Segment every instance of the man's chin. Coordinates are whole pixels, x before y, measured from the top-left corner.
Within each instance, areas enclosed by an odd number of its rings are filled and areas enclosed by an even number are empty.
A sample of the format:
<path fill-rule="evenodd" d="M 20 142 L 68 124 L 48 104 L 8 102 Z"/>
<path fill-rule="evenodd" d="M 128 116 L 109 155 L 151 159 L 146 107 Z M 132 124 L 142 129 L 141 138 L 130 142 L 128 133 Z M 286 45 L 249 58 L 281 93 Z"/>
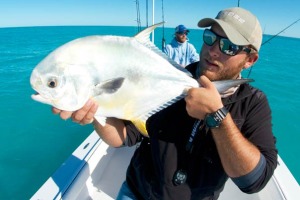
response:
<path fill-rule="evenodd" d="M 202 75 L 206 76 L 209 80 L 213 81 L 218 80 L 218 76 L 216 72 L 208 70 L 203 70 L 201 75 Z"/>

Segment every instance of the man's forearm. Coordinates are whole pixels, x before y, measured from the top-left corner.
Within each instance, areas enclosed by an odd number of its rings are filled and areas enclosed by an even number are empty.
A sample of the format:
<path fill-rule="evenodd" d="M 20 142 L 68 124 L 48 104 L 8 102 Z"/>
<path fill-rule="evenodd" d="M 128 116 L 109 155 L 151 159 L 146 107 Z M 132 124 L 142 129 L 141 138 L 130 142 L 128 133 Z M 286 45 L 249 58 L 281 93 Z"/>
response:
<path fill-rule="evenodd" d="M 221 160 L 223 166 L 225 171 L 229 177 L 239 177 L 247 174 L 251 172 L 257 165 L 260 159 L 260 151 L 250 142 L 242 135 L 240 131 L 236 126 L 232 119 L 230 114 L 228 114 L 221 124 L 220 128 L 211 129 Z"/>
<path fill-rule="evenodd" d="M 106 124 L 107 125 L 103 126 L 98 122 L 95 120 L 94 119 L 93 125 L 95 130 L 103 141 L 107 143 L 109 145 L 115 147 L 119 147 L 123 145 L 126 137 L 126 128 L 123 121 L 119 119 L 113 118 L 107 118 Z"/>

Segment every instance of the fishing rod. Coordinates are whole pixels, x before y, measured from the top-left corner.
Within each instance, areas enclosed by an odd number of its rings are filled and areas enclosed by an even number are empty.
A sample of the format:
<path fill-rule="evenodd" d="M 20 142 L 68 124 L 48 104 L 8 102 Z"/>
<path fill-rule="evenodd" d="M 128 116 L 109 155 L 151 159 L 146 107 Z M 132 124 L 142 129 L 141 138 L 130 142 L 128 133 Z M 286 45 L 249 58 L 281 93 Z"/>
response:
<path fill-rule="evenodd" d="M 140 13 L 139 4 L 139 0 L 134 1 L 136 2 L 136 10 L 137 14 L 137 18 L 136 22 L 137 20 L 137 24 L 138 32 L 142 31 L 141 30 L 141 26 Z"/>
<path fill-rule="evenodd" d="M 164 50 L 166 43 L 164 35 L 164 30 L 165 26 L 164 28 L 164 23 L 163 23 L 162 32 L 162 50 Z M 164 19 L 164 4 L 163 0 L 162 1 L 162 22 L 164 22 L 165 22 Z"/>
<path fill-rule="evenodd" d="M 275 35 L 274 35 L 266 41 L 261 44 L 263 45 L 267 43 L 271 40 L 276 37 L 281 33 L 288 29 L 290 27 L 297 23 L 299 20 L 300 22 L 300 18 L 298 19 L 288 26 L 279 32 Z"/>
<path fill-rule="evenodd" d="M 148 21 L 148 0 L 146 0 L 146 27 L 148 27 L 149 26 Z"/>
<path fill-rule="evenodd" d="M 276 34 L 274 35 L 266 41 L 261 44 L 261 46 L 262 46 L 267 43 L 269 42 L 276 37 L 281 33 L 283 32 L 295 24 L 299 21 L 300 21 L 300 18 L 298 19 L 283 29 Z M 249 71 L 247 78 L 249 78 L 250 75 L 252 71 L 252 68 L 255 66 L 252 66 Z"/>

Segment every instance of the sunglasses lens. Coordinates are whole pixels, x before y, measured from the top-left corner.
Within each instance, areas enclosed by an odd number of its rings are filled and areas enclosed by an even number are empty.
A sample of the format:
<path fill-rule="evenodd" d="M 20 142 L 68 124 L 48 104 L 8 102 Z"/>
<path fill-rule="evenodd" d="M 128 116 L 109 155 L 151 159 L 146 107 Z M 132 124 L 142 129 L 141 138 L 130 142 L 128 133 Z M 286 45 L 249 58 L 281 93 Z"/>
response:
<path fill-rule="evenodd" d="M 214 33 L 207 29 L 204 31 L 203 38 L 203 40 L 206 45 L 211 46 L 214 44 L 217 39 L 217 37 Z"/>
<path fill-rule="evenodd" d="M 219 36 L 210 30 L 206 28 L 203 34 L 203 40 L 206 45 L 211 46 L 219 39 L 219 45 L 220 51 L 227 55 L 233 56 L 237 54 L 240 50 L 241 49 L 240 46 L 233 44 L 229 39 Z"/>
<path fill-rule="evenodd" d="M 221 38 L 220 41 L 220 50 L 224 53 L 228 55 L 229 55 L 233 56 L 237 54 L 240 49 L 240 47 L 234 44 L 227 39 L 223 38 Z"/>
<path fill-rule="evenodd" d="M 181 35 L 188 35 L 188 32 L 176 32 L 176 34 Z"/>

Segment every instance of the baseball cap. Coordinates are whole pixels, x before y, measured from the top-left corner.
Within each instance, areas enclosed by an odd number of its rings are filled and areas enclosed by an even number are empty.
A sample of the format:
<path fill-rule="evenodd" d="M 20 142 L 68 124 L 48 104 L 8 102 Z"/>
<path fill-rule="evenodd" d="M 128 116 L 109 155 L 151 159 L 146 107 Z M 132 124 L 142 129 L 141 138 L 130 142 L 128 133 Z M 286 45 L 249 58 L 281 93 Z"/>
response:
<path fill-rule="evenodd" d="M 201 19 L 198 23 L 198 27 L 207 27 L 211 26 L 216 23 L 219 24 L 231 42 L 237 45 L 245 46 L 248 45 L 252 45 L 258 52 L 262 42 L 262 30 L 259 22 L 257 18 L 250 12 L 240 7 L 234 7 L 223 10 L 219 12 L 215 19 L 211 18 L 207 18 Z"/>
<path fill-rule="evenodd" d="M 178 33 L 182 33 L 187 32 L 188 34 L 189 30 L 183 25 L 179 25 L 175 28 L 175 32 Z"/>

